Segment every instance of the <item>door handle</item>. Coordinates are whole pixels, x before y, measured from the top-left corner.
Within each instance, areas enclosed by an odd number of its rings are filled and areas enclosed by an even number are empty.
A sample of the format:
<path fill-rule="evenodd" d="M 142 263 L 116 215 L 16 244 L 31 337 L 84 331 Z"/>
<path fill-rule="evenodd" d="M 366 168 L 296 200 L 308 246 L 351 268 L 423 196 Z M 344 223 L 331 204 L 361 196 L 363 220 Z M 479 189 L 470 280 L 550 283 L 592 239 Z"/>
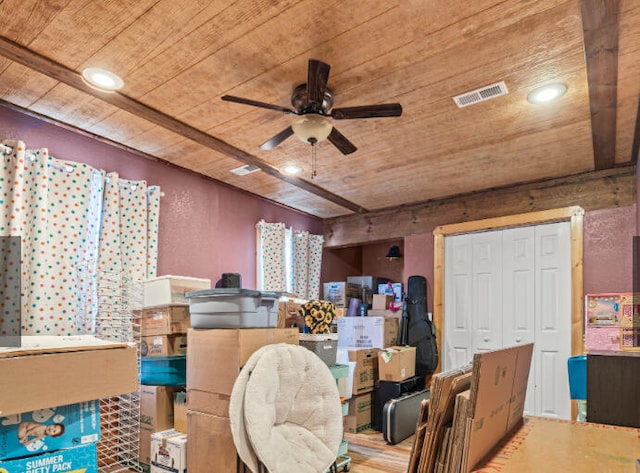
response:
<path fill-rule="evenodd" d="M 519 337 L 515 339 L 516 343 L 519 343 L 523 340 Z"/>
<path fill-rule="evenodd" d="M 486 337 L 482 340 L 485 342 L 489 342 L 490 340 L 490 338 L 488 337 Z"/>

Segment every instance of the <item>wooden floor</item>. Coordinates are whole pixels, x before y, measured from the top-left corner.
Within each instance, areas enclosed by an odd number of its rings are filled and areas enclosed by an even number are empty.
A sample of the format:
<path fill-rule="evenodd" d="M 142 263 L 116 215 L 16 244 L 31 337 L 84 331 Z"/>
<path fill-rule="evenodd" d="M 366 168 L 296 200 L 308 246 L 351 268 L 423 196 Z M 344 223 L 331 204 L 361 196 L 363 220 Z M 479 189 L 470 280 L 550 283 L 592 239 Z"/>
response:
<path fill-rule="evenodd" d="M 344 437 L 348 442 L 348 451 L 347 455 L 351 458 L 350 473 L 406 473 L 408 468 L 409 459 L 413 443 L 413 436 L 396 445 L 390 445 L 385 442 L 383 438 L 382 433 L 374 430 L 368 430 L 358 434 L 351 434 L 345 433 Z"/>

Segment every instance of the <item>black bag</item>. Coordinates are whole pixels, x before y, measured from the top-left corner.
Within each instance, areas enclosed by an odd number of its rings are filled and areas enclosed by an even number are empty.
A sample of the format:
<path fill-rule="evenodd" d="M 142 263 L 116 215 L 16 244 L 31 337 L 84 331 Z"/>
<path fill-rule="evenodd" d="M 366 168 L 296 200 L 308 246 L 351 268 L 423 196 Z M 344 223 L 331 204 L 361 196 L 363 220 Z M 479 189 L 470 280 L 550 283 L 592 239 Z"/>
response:
<path fill-rule="evenodd" d="M 433 373 L 438 364 L 438 354 L 436 342 L 436 333 L 434 323 L 428 318 L 427 309 L 427 281 L 423 276 L 409 276 L 408 281 L 408 287 L 401 322 L 399 341 L 401 345 L 408 345 L 416 347 L 416 375 L 423 376 Z"/>

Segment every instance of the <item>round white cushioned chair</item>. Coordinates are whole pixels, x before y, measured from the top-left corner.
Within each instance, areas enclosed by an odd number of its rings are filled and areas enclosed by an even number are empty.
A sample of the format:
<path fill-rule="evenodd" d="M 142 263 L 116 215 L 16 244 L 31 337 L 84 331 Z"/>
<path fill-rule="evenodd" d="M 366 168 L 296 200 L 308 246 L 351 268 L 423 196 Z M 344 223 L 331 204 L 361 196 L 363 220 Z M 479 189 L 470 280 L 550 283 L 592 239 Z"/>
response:
<path fill-rule="evenodd" d="M 253 473 L 259 473 L 263 465 L 269 473 L 323 473 L 332 466 L 336 458 L 343 435 L 342 411 L 336 381 L 328 368 L 316 354 L 301 346 L 281 343 L 265 346 L 254 353 L 242 369 L 234 385 L 231 396 L 229 413 L 233 438 L 239 456 Z"/>

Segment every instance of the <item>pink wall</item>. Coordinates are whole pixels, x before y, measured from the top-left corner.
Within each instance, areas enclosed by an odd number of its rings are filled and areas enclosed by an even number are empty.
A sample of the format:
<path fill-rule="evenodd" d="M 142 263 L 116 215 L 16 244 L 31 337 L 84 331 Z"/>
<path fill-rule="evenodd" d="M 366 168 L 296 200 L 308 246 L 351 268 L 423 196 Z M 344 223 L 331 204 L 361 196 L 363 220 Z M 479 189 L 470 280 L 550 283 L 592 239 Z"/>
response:
<path fill-rule="evenodd" d="M 125 179 L 145 180 L 151 185 L 159 185 L 165 196 L 161 198 L 160 212 L 158 276 L 168 274 L 210 278 L 214 284 L 224 272 L 241 273 L 243 288 L 255 288 L 256 269 L 255 264 L 255 224 L 261 219 L 270 222 L 283 222 L 290 226 L 316 234 L 322 234 L 322 221 L 206 178 L 192 172 L 142 157 L 86 136 L 81 135 L 5 107 L 0 106 L 0 139 L 18 139 L 24 141 L 28 148 L 48 148 L 51 155 L 61 159 L 84 162 L 107 171 L 116 171 Z"/>
<path fill-rule="evenodd" d="M 407 284 L 408 278 L 415 275 L 424 276 L 427 280 L 427 291 L 428 311 L 433 313 L 433 297 L 434 253 L 434 240 L 432 234 L 421 234 L 417 235 L 411 235 L 405 236 L 404 243 L 404 251 L 405 255 L 404 260 L 403 283 Z"/>
<path fill-rule="evenodd" d="M 636 227 L 636 205 L 627 207 L 586 212 L 584 220 L 584 293 L 631 292 L 633 288 L 632 262 L 633 238 Z"/>

